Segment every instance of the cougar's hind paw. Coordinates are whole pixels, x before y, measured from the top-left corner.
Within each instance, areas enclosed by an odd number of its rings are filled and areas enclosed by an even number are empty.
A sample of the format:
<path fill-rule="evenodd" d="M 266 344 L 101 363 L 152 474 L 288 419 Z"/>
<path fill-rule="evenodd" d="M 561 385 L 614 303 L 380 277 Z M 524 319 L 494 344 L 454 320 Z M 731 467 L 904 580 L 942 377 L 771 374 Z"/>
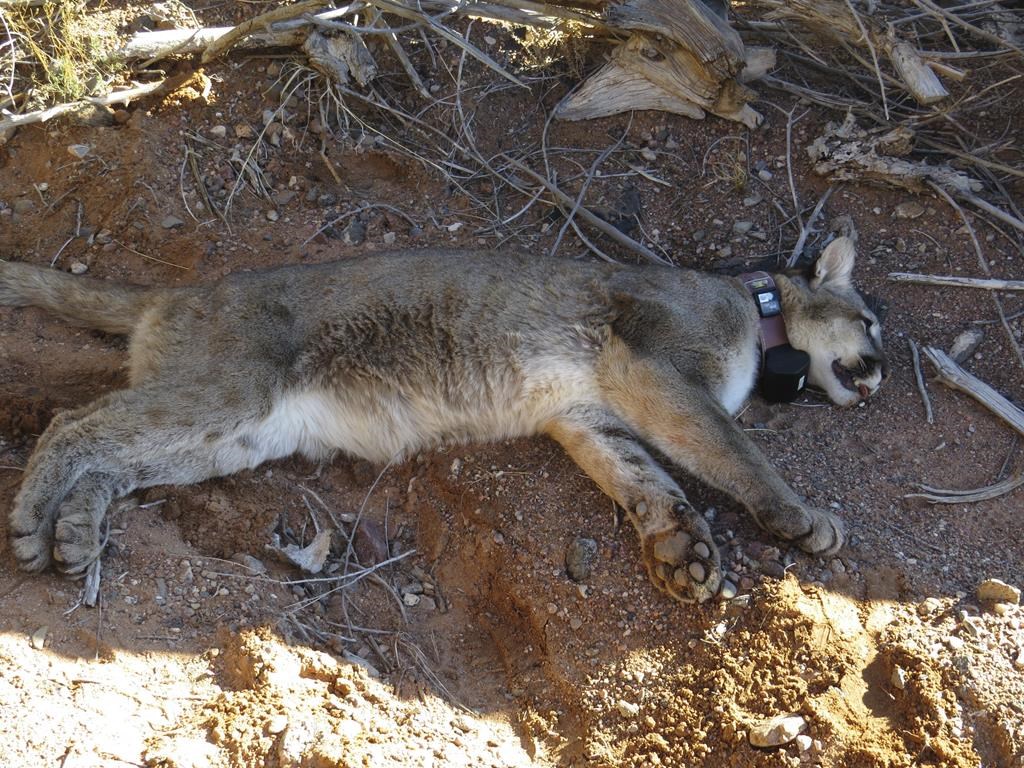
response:
<path fill-rule="evenodd" d="M 718 550 L 704 521 L 692 508 L 684 504 L 677 504 L 673 511 L 682 516 L 683 520 L 674 527 L 643 537 L 643 557 L 652 582 L 660 589 L 676 599 L 685 602 L 704 602 L 718 595 L 723 582 Z"/>

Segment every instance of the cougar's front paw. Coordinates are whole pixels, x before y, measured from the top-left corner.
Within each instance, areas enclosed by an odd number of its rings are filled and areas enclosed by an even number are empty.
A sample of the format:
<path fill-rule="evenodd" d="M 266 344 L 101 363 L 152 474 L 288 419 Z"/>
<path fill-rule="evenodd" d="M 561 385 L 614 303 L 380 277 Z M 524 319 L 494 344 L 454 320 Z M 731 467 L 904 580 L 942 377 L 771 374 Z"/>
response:
<path fill-rule="evenodd" d="M 793 542 L 807 553 L 820 556 L 828 556 L 838 551 L 845 541 L 845 529 L 840 519 L 832 513 L 807 507 L 795 505 L 774 513 L 767 522 L 766 527 L 774 534 L 784 540 Z"/>
<path fill-rule="evenodd" d="M 681 503 L 674 505 L 673 512 L 681 518 L 676 525 L 653 534 L 642 535 L 643 558 L 651 580 L 660 589 L 676 599 L 685 602 L 703 602 L 717 595 L 722 585 L 721 569 L 718 551 L 705 521 L 688 504 Z"/>

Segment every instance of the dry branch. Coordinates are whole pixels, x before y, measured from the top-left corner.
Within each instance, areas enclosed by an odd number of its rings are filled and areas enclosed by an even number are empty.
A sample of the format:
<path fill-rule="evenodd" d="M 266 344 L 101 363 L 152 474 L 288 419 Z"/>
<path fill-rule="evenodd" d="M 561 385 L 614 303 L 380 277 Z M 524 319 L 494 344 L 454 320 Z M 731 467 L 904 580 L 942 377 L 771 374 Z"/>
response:
<path fill-rule="evenodd" d="M 966 393 L 983 405 L 1020 433 L 1024 435 L 1024 411 L 1017 407 L 987 384 L 966 371 L 958 365 L 943 351 L 932 347 L 924 347 L 924 352 L 937 371 L 937 379 L 946 386 Z"/>
<path fill-rule="evenodd" d="M 902 497 L 908 499 L 922 499 L 934 504 L 955 504 L 972 503 L 995 498 L 1006 494 L 1024 484 L 1024 474 L 1020 474 L 986 487 L 968 490 L 940 489 L 925 485 L 917 485 L 925 492 L 907 494 Z"/>
<path fill-rule="evenodd" d="M 894 272 L 888 274 L 888 279 L 893 282 L 979 289 L 990 290 L 1024 291 L 1024 281 L 987 278 L 975 278 L 952 276 L 929 275 L 912 273 Z"/>
<path fill-rule="evenodd" d="M 911 352 L 916 384 L 925 409 L 926 420 L 929 425 L 934 423 L 933 411 L 921 369 L 920 356 L 918 347 L 914 340 L 908 337 L 908 343 Z"/>

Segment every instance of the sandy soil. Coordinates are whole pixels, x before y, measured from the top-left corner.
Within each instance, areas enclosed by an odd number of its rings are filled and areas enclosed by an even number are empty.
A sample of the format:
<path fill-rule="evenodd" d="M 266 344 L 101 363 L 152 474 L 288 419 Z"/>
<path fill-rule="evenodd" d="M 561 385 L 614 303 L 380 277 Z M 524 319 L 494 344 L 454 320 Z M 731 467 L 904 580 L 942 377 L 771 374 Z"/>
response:
<path fill-rule="evenodd" d="M 859 282 L 889 305 L 886 329 L 894 374 L 882 393 L 865 406 L 842 412 L 811 396 L 791 407 L 752 402 L 739 418 L 791 483 L 815 505 L 838 508 L 852 533 L 849 545 L 831 562 L 816 561 L 765 537 L 734 503 L 683 477 L 684 487 L 709 519 L 741 591 L 738 600 L 696 608 L 673 604 L 652 589 L 640 566 L 634 533 L 618 524 L 612 505 L 552 442 L 543 439 L 438 450 L 386 469 L 341 458 L 321 468 L 293 459 L 190 488 L 158 488 L 125 500 L 113 509 L 100 608 L 80 605 L 80 584 L 49 574 L 26 578 L 0 555 L 0 752 L 5 766 L 637 766 L 1024 766 L 1024 636 L 1020 606 L 979 601 L 976 586 L 990 576 L 1024 586 L 1019 493 L 972 505 L 932 506 L 902 499 L 920 483 L 952 488 L 980 487 L 1019 467 L 1016 437 L 969 399 L 932 383 L 935 424 L 925 424 L 906 339 L 947 348 L 960 331 L 995 314 L 985 294 L 887 284 L 889 270 L 977 274 L 977 261 L 959 220 L 937 200 L 920 197 L 920 216 L 902 220 L 893 211 L 909 197 L 850 185 L 832 196 L 828 217 L 851 216 L 860 233 Z M 374 144 L 331 135 L 326 167 L 304 110 L 297 105 L 282 144 L 259 156 L 276 203 L 239 194 L 227 225 L 204 209 L 185 159 L 186 129 L 207 139 L 197 160 L 211 194 L 230 182 L 229 152 L 253 146 L 240 125 L 260 128 L 280 60 L 247 56 L 212 68 L 210 97 L 191 87 L 96 125 L 50 124 L 24 129 L 0 151 L 0 254 L 104 278 L 168 285 L 207 281 L 239 269 L 364 255 L 393 247 L 494 245 L 467 213 L 467 203 L 433 171 Z M 742 189 L 714 171 L 735 163 L 736 125 L 648 114 L 550 128 L 551 147 L 602 148 L 625 132 L 624 152 L 591 192 L 595 203 L 640 200 L 644 226 L 679 264 L 698 268 L 735 267 L 778 250 L 780 217 L 770 200 L 786 201 L 784 121 L 745 135 L 751 171 Z M 0 310 L 0 510 L 9 508 L 28 454 L 52 415 L 124 384 L 124 340 L 62 325 L 34 310 Z M 554 95 L 538 85 L 531 94 L 499 90 L 473 102 L 482 144 L 535 141 Z M 345 540 L 332 548 L 333 582 L 312 582 L 275 552 L 274 542 L 310 543 L 318 526 L 350 531 L 362 566 L 405 555 L 344 589 Z M 982 325 L 986 338 L 966 367 L 1012 398 L 1021 396 L 1024 375 L 998 325 Z M 382 209 L 364 211 L 365 240 L 337 231 L 303 242 L 334 217 L 370 202 L 395 205 L 419 224 Z M 1022 256 L 1006 239 L 978 223 L 994 276 L 1020 277 Z M 800 715 L 803 733 L 781 747 L 757 749 L 748 740 L 770 717 Z M 579 537 L 597 544 L 590 572 L 580 584 L 566 575 L 566 552 Z M 550 249 L 560 224 L 532 210 L 520 246 Z M 813 201 L 826 189 L 797 151 L 796 178 L 801 195 Z M 811 112 L 796 133 L 797 150 L 814 138 L 827 116 Z M 735 221 L 750 221 L 768 240 L 732 233 Z M 583 246 L 567 237 L 559 253 L 582 257 Z M 71 143 L 91 147 L 83 160 L 67 153 Z M 629 171 L 638 163 L 664 184 Z"/>

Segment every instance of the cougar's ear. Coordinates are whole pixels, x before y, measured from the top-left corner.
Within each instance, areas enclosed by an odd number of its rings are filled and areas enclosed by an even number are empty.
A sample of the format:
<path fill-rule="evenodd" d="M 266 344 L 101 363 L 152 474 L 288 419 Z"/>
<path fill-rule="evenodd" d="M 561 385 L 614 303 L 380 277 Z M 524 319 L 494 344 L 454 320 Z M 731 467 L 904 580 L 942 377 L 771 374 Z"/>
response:
<path fill-rule="evenodd" d="M 851 276 L 855 261 L 855 247 L 853 241 L 847 237 L 839 237 L 832 241 L 819 256 L 811 271 L 810 287 L 815 290 L 822 287 L 843 289 L 852 287 Z"/>

